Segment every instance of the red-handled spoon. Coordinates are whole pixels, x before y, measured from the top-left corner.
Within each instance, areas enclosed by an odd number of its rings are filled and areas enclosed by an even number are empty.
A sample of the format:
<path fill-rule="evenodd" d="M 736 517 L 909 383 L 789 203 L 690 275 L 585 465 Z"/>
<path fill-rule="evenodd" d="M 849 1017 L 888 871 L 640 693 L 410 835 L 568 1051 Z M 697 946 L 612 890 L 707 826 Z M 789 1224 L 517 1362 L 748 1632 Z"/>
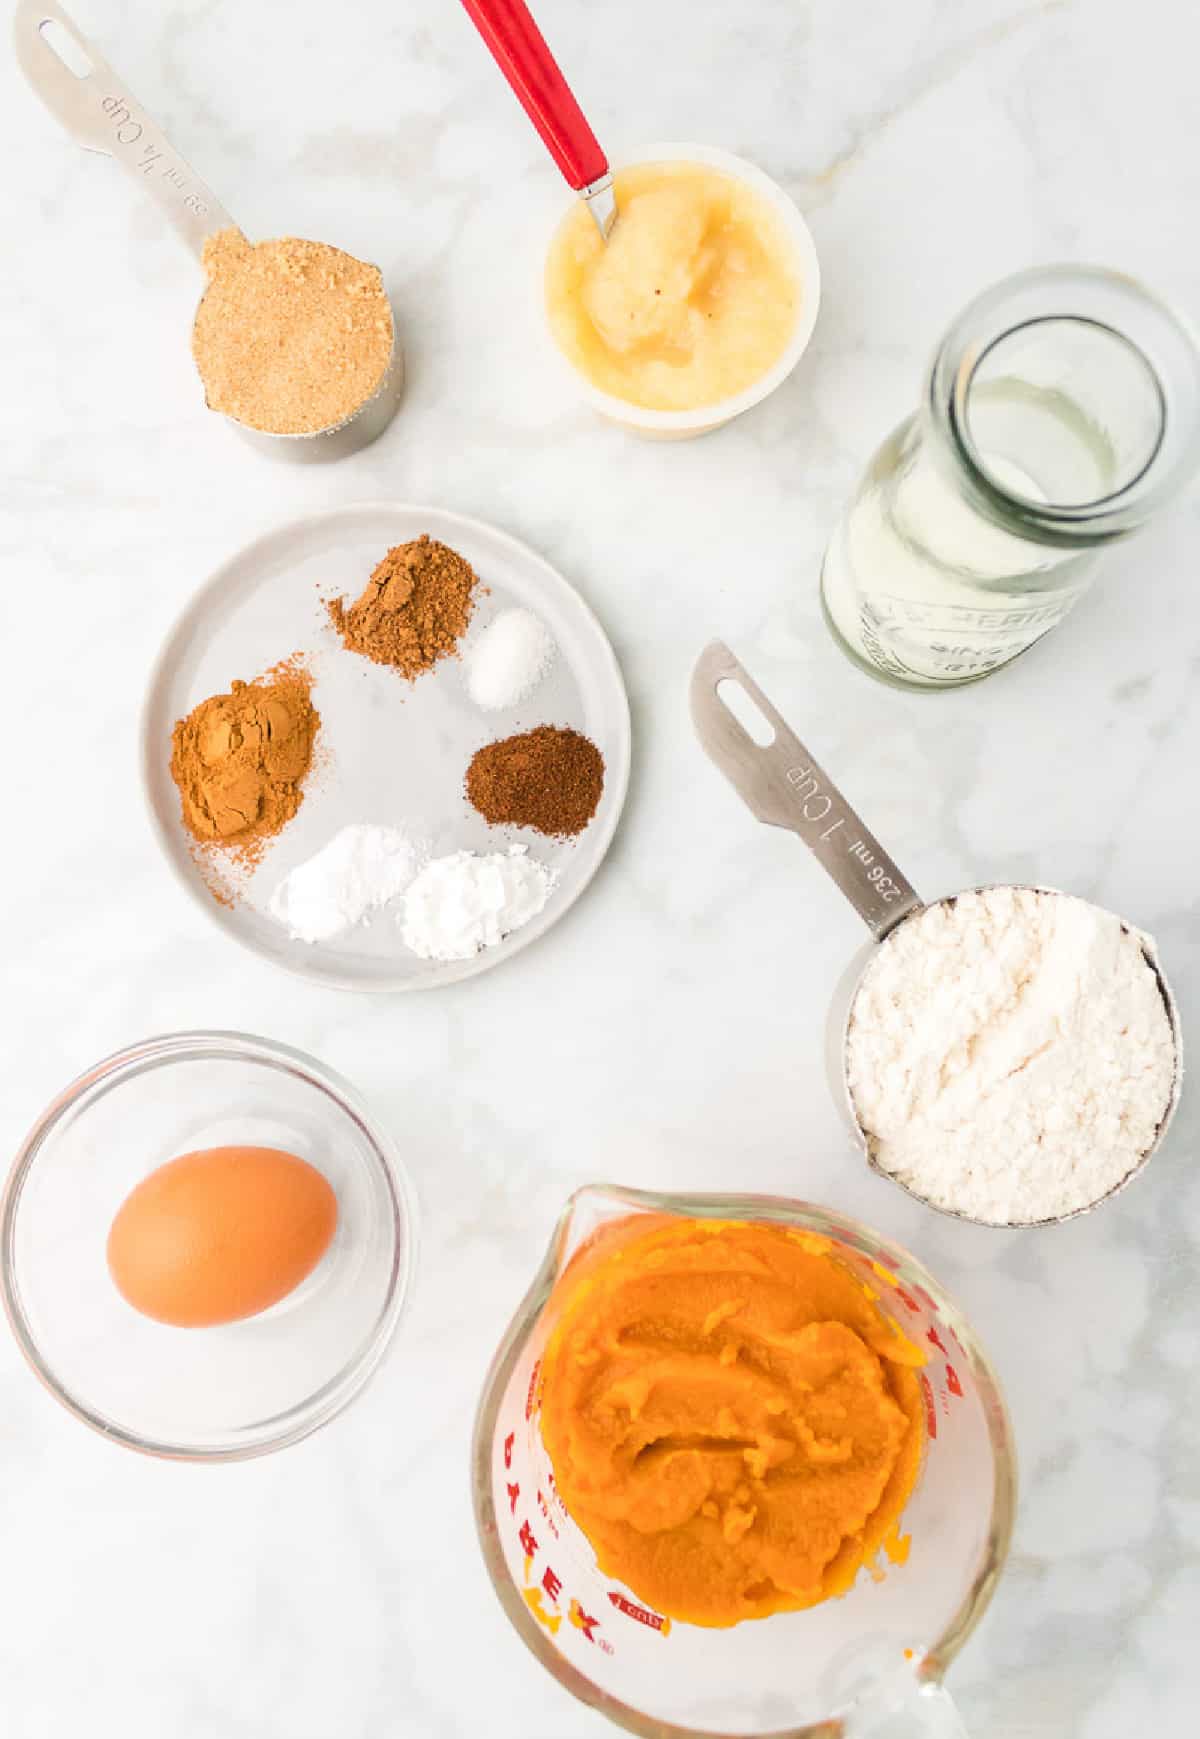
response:
<path fill-rule="evenodd" d="M 465 8 L 570 187 L 584 200 L 604 239 L 608 238 L 617 215 L 608 160 L 523 0 L 462 0 Z"/>

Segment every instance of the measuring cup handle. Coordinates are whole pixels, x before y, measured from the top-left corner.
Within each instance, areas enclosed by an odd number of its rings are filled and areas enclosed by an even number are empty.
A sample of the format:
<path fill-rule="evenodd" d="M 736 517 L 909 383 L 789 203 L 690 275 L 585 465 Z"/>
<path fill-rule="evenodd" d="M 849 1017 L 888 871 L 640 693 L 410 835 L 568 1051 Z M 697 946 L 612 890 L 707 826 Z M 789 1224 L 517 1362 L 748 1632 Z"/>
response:
<path fill-rule="evenodd" d="M 79 145 L 114 157 L 139 182 L 198 257 L 208 236 L 235 225 L 234 220 L 170 144 L 159 127 L 122 85 L 108 64 L 55 0 L 19 0 L 14 17 L 15 56 L 33 90 Z M 52 42 L 56 32 L 72 56 L 71 64 Z"/>
<path fill-rule="evenodd" d="M 883 937 L 903 918 L 923 904 L 914 888 L 725 644 L 716 640 L 705 649 L 694 669 L 690 690 L 693 721 L 703 747 L 761 822 L 791 830 L 801 838 L 878 939 Z M 756 742 L 720 693 L 729 682 L 737 685 L 774 732 L 768 743 Z"/>
<path fill-rule="evenodd" d="M 937 1681 L 919 1682 L 913 1679 L 911 1693 L 898 1700 L 875 1701 L 869 1697 L 861 1709 L 857 1706 L 842 1722 L 842 1739 L 969 1739 L 956 1705 L 943 1685 Z"/>

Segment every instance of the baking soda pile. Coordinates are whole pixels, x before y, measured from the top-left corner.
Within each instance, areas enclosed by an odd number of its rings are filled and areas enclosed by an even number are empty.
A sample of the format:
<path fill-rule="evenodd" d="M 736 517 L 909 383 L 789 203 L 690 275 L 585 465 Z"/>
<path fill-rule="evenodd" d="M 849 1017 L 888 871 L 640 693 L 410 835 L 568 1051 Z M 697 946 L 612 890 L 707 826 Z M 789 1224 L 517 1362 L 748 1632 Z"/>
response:
<path fill-rule="evenodd" d="M 1174 1033 L 1157 975 L 1146 956 L 1143 940 L 1113 915 L 1074 897 L 1031 889 L 995 888 L 936 904 L 903 923 L 885 940 L 865 973 L 851 1011 L 845 1060 L 852 1103 L 876 1163 L 927 1201 L 989 1224 L 1023 1224 L 1058 1217 L 1093 1204 L 1123 1181 L 1153 1144 L 1172 1097 L 1178 1065 Z"/>
<path fill-rule="evenodd" d="M 506 852 L 479 854 L 463 851 L 430 860 L 407 891 L 400 917 L 402 940 L 419 957 L 441 961 L 468 959 L 525 925 L 545 907 L 556 880 L 554 873 L 527 853 L 525 846 L 513 846 Z"/>
<path fill-rule="evenodd" d="M 285 925 L 294 938 L 313 944 L 346 932 L 405 890 L 416 874 L 421 860 L 421 848 L 397 828 L 359 824 L 343 827 L 318 853 L 299 865 L 275 888 L 267 907 L 272 916 Z"/>

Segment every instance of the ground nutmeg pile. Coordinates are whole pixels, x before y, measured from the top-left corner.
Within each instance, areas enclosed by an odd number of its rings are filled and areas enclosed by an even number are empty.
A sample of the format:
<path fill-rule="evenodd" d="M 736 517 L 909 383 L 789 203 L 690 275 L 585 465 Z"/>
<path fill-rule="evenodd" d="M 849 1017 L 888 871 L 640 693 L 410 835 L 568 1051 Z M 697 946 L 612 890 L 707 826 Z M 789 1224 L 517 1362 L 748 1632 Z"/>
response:
<path fill-rule="evenodd" d="M 339 425 L 366 403 L 380 386 L 392 356 L 394 336 L 392 313 L 378 268 L 324 243 L 288 237 L 251 244 L 237 228 L 228 228 L 207 239 L 202 260 L 209 283 L 193 323 L 192 350 L 209 406 L 256 430 L 279 434 L 311 434 Z"/>
<path fill-rule="evenodd" d="M 432 667 L 439 659 L 454 652 L 471 619 L 477 577 L 471 565 L 454 550 L 424 534 L 416 540 L 391 548 L 373 571 L 363 593 L 348 607 L 345 598 L 332 599 L 327 606 L 332 622 L 349 650 L 394 668 L 410 681 Z"/>
<path fill-rule="evenodd" d="M 553 838 L 577 835 L 587 826 L 599 805 L 604 783 L 604 761 L 598 749 L 587 737 L 572 729 L 543 725 L 532 730 L 484 745 L 472 758 L 466 776 L 466 795 L 473 806 L 490 824 L 528 827 Z"/>
<path fill-rule="evenodd" d="M 310 699 L 310 675 L 297 659 L 278 665 L 251 683 L 234 681 L 229 692 L 210 696 L 174 725 L 170 771 L 180 793 L 183 823 L 194 839 L 202 844 L 227 848 L 248 863 L 256 861 L 266 840 L 278 833 L 299 809 L 320 719 Z"/>

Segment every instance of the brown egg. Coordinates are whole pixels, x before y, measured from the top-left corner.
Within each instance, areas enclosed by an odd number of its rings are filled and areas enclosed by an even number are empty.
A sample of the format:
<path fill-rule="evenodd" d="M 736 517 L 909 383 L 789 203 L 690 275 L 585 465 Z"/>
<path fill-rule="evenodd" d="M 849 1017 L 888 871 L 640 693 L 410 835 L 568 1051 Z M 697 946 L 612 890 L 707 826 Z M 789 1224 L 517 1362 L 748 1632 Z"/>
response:
<path fill-rule="evenodd" d="M 196 1327 L 232 1322 L 264 1311 L 288 1295 L 315 1267 L 333 1239 L 338 1214 L 336 1194 L 321 1172 L 293 1154 L 275 1148 L 228 1146 L 187 1153 L 156 1168 L 129 1194 L 113 1220 L 107 1243 L 108 1268 L 118 1289 L 130 1304 L 150 1318 L 175 1326 Z"/>

